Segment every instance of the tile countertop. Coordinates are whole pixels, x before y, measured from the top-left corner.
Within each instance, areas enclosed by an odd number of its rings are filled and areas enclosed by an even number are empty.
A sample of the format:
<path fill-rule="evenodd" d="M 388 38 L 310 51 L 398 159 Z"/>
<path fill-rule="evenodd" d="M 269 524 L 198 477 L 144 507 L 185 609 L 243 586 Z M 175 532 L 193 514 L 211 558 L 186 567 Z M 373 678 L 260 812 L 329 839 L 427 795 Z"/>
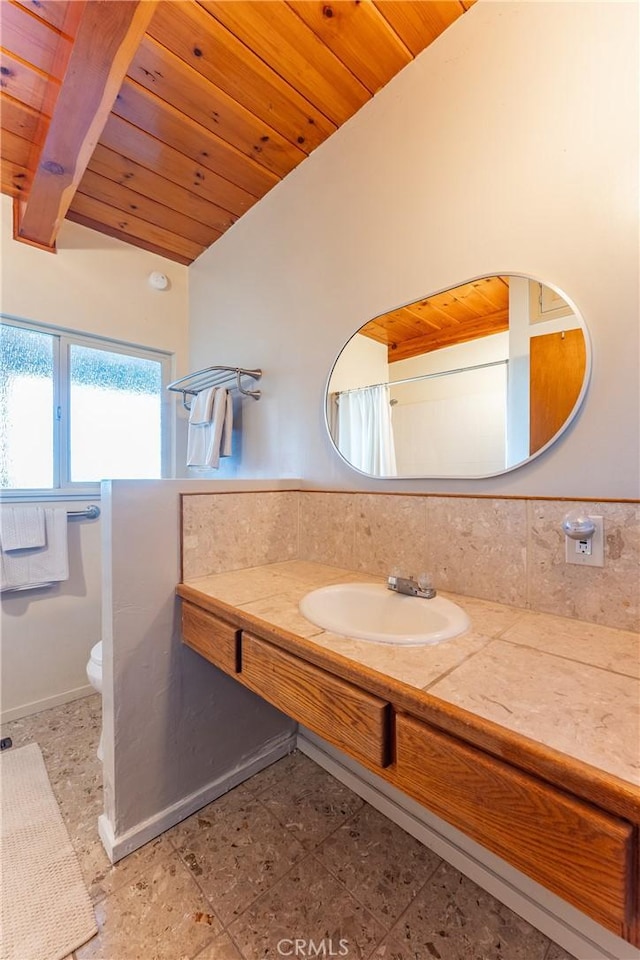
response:
<path fill-rule="evenodd" d="M 212 599 L 218 600 L 412 687 L 421 690 L 633 784 L 640 784 L 640 681 L 639 636 L 635 633 L 453 594 L 444 594 L 467 610 L 472 626 L 465 634 L 433 646 L 396 646 L 354 639 L 324 631 L 301 616 L 297 604 L 308 591 L 336 582 L 383 582 L 381 578 L 306 561 L 286 561 L 186 581 L 186 585 Z"/>

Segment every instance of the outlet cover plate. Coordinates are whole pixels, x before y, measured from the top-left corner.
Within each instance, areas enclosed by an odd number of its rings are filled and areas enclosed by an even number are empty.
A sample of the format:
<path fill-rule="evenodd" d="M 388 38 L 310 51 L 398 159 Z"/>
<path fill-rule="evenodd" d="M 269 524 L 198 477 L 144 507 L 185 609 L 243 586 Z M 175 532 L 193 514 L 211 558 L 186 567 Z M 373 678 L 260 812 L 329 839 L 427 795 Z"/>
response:
<path fill-rule="evenodd" d="M 565 537 L 565 558 L 567 563 L 585 566 L 604 567 L 604 530 L 603 517 L 590 515 L 590 519 L 594 522 L 596 528 L 591 540 L 591 554 L 580 553 L 579 548 L 580 541 Z"/>

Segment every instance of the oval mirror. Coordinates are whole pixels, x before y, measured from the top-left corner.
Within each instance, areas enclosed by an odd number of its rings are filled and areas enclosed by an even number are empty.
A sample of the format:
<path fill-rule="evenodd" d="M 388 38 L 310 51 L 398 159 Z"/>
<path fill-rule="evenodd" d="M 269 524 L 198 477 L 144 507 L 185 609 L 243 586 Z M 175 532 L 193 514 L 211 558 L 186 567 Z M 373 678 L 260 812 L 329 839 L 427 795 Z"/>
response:
<path fill-rule="evenodd" d="M 551 287 L 519 274 L 482 277 L 378 316 L 362 326 L 341 350 L 329 377 L 326 401 L 326 421 L 333 444 L 349 466 L 371 477 L 430 478 L 477 478 L 494 476 L 517 468 L 550 447 L 575 416 L 585 395 L 591 369 L 590 341 L 583 320 L 566 298 Z"/>

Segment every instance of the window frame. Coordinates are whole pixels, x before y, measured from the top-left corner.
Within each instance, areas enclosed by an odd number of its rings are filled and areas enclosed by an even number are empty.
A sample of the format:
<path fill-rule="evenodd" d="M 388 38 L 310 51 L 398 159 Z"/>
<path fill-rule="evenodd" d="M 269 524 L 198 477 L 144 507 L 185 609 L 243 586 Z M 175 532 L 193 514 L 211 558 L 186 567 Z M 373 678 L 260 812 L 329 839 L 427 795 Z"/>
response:
<path fill-rule="evenodd" d="M 171 420 L 171 406 L 166 387 L 173 378 L 175 358 L 171 352 L 64 327 L 22 319 L 5 313 L 0 313 L 0 323 L 53 337 L 53 401 L 52 406 L 53 486 L 37 488 L 14 488 L 0 487 L 1 500 L 62 500 L 100 498 L 101 482 L 73 482 L 70 478 L 71 453 L 70 440 L 70 346 L 77 345 L 159 362 L 161 366 L 161 400 L 160 404 L 161 458 L 160 478 L 171 477 L 171 465 L 173 461 L 173 434 Z"/>

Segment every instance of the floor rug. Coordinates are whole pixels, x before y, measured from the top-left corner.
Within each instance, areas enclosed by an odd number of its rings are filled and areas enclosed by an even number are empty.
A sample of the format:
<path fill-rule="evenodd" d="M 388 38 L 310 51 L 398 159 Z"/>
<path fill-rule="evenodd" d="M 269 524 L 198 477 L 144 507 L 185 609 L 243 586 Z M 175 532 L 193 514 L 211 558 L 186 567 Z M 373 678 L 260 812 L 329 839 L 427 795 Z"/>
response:
<path fill-rule="evenodd" d="M 93 908 L 70 840 L 50 784 L 40 749 L 36 743 L 3 752 L 0 758 L 0 895 L 2 914 L 0 932 L 0 960 L 62 960 L 97 932 Z"/>

